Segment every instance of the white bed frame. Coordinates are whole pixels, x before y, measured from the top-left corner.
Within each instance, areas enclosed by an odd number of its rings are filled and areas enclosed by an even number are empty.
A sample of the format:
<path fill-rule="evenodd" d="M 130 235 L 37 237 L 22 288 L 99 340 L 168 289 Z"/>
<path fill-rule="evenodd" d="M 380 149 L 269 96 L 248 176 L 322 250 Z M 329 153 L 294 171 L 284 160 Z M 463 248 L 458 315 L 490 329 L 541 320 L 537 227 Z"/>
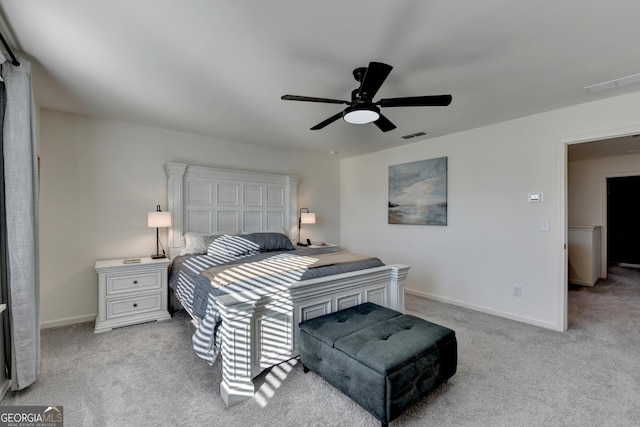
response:
<path fill-rule="evenodd" d="M 371 302 L 403 312 L 405 282 L 410 266 L 397 264 L 303 281 L 277 289 L 230 293 L 217 299 L 222 319 L 222 382 L 220 388 L 221 395 L 228 407 L 253 397 L 255 390 L 252 379 L 264 370 L 298 355 L 298 322 L 316 317 L 366 302 Z M 170 256 L 179 254 L 181 236 L 189 231 L 207 234 L 242 232 L 284 231 L 291 237 L 297 232 L 297 176 L 233 170 L 189 165 L 182 163 L 167 163 L 165 167 L 168 178 L 168 209 L 172 214 L 168 245 Z"/>

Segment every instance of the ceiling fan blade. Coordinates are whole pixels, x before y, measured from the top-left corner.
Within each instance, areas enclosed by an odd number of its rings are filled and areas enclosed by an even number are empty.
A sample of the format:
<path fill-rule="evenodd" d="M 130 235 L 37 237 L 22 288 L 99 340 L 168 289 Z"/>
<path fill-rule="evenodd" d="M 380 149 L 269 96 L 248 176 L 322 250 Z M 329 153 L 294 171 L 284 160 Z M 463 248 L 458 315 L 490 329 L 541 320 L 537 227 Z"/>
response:
<path fill-rule="evenodd" d="M 371 100 L 376 94 L 391 71 L 393 67 L 384 63 L 370 62 L 369 66 L 362 80 L 359 92 L 359 98 Z"/>
<path fill-rule="evenodd" d="M 350 102 L 348 101 L 332 99 L 302 96 L 292 95 L 284 95 L 280 98 L 283 100 L 299 101 L 310 102 L 326 103 L 339 104 L 350 104 Z"/>
<path fill-rule="evenodd" d="M 381 113 L 380 117 L 373 123 L 382 131 L 385 132 L 390 131 L 396 128 L 396 126 L 384 116 Z"/>
<path fill-rule="evenodd" d="M 343 116 L 343 112 L 342 111 L 316 125 L 309 129 L 312 130 L 318 130 L 323 128 L 339 119 Z"/>
<path fill-rule="evenodd" d="M 448 106 L 452 100 L 452 95 L 435 95 L 433 96 L 422 96 L 398 98 L 381 99 L 375 104 L 381 107 L 400 107 L 423 106 Z"/>

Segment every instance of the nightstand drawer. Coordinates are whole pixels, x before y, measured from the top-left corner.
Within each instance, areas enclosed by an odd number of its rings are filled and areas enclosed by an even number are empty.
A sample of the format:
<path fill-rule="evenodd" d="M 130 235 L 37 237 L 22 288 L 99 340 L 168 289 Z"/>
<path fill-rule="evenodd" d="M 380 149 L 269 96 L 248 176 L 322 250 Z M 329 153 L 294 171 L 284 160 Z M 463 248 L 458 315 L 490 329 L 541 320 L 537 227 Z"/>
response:
<path fill-rule="evenodd" d="M 130 292 L 133 290 L 140 291 L 160 289 L 162 284 L 160 272 L 156 271 L 143 274 L 138 273 L 136 274 L 112 275 L 107 275 L 107 295 L 112 295 L 121 293 Z"/>
<path fill-rule="evenodd" d="M 161 310 L 161 302 L 162 298 L 160 293 L 154 293 L 154 294 L 138 296 L 127 298 L 107 299 L 107 319 L 108 319 L 153 311 Z"/>

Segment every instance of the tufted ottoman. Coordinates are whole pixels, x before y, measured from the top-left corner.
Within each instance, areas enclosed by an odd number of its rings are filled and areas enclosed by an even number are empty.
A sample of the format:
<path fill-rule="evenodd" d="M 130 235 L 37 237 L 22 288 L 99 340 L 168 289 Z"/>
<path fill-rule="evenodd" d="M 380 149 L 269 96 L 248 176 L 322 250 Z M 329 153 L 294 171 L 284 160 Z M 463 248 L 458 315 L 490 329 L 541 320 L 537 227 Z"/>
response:
<path fill-rule="evenodd" d="M 312 370 L 364 408 L 385 426 L 434 389 L 455 374 L 457 365 L 457 343 L 454 331 L 427 321 L 370 303 L 360 305 L 306 321 L 300 323 L 300 358 L 305 372 Z"/>

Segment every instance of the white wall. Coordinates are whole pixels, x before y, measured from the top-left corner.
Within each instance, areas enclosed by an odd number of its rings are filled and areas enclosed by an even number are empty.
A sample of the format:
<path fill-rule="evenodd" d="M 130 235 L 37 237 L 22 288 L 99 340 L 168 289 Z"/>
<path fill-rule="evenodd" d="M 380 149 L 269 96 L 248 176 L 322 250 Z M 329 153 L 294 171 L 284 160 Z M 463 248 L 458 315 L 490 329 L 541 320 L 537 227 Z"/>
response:
<path fill-rule="evenodd" d="M 610 177 L 640 175 L 640 154 L 632 154 L 623 156 L 609 157 L 572 162 L 568 163 L 568 225 L 574 226 L 593 225 L 602 225 L 601 254 L 601 276 L 606 277 L 607 259 L 607 252 L 606 201 L 606 178 Z"/>
<path fill-rule="evenodd" d="M 41 316 L 43 327 L 93 320 L 97 312 L 97 277 L 93 267 L 96 260 L 149 255 L 155 252 L 155 230 L 146 227 L 146 214 L 160 204 L 164 210 L 167 205 L 167 180 L 163 165 L 168 161 L 268 172 L 300 175 L 298 203 L 317 213 L 318 223 L 304 227 L 303 236 L 314 240 L 339 241 L 339 161 L 331 156 L 265 148 L 190 134 L 42 109 L 40 119 L 40 140 L 41 184 L 40 193 L 41 279 Z M 166 246 L 167 236 L 161 232 L 161 240 Z"/>
<path fill-rule="evenodd" d="M 341 243 L 350 250 L 379 255 L 386 263 L 404 263 L 412 265 L 407 284 L 410 292 L 545 327 L 563 331 L 566 322 L 565 241 L 565 201 L 566 139 L 576 140 L 596 133 L 616 135 L 617 129 L 640 128 L 640 92 L 580 105 L 416 143 L 380 152 L 341 161 Z M 387 225 L 388 166 L 442 156 L 448 156 L 448 226 Z M 543 192 L 544 203 L 532 204 L 527 202 L 529 192 Z M 512 287 L 517 284 L 523 287 L 522 297 L 512 296 Z M 544 220 L 550 220 L 551 232 L 541 232 L 539 228 Z"/>

